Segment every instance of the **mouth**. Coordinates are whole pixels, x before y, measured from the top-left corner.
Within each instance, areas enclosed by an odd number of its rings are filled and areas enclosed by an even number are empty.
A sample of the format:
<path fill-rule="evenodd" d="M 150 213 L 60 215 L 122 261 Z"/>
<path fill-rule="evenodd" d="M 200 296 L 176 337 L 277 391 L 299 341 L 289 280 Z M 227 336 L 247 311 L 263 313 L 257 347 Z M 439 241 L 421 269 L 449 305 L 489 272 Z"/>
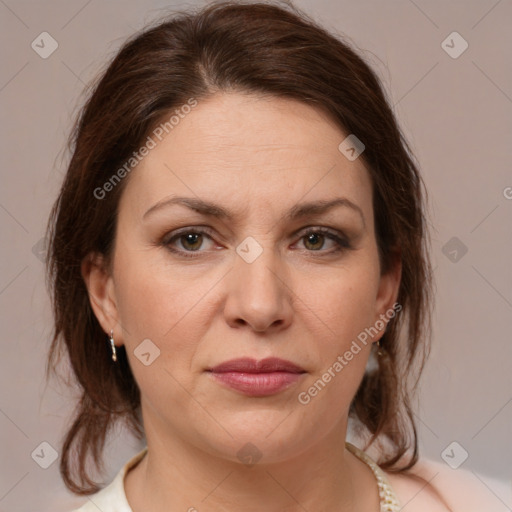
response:
<path fill-rule="evenodd" d="M 303 368 L 289 361 L 277 358 L 267 358 L 260 361 L 248 358 L 243 358 L 227 361 L 207 370 L 218 383 L 249 396 L 258 397 L 273 395 L 283 391 L 299 381 L 306 372 Z"/>

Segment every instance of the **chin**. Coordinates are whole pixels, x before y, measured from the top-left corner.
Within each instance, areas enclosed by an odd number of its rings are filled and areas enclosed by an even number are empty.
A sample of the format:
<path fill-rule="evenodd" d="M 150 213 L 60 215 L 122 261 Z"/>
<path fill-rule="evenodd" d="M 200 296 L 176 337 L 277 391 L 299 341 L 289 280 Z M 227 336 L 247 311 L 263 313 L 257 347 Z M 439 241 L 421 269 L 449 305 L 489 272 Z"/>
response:
<path fill-rule="evenodd" d="M 250 466 L 257 463 L 270 464 L 284 462 L 297 456 L 313 446 L 316 440 L 317 431 L 309 432 L 304 430 L 304 426 L 296 423 L 296 419 L 292 419 L 293 413 L 285 420 L 286 415 L 280 414 L 273 414 L 267 415 L 259 412 L 258 417 L 249 414 L 244 422 L 239 417 L 238 421 L 228 422 L 224 421 L 222 425 L 231 435 L 223 435 L 221 439 L 213 439 L 209 436 L 208 443 L 211 451 L 221 458 Z M 205 434 L 211 436 L 211 431 Z"/>

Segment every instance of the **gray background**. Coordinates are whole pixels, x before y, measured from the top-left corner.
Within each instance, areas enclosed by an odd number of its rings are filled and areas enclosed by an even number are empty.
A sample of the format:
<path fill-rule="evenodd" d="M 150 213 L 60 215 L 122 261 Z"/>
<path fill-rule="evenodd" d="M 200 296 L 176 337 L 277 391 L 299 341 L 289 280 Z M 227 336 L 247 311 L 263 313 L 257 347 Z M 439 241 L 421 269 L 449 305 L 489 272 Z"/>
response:
<path fill-rule="evenodd" d="M 510 494 L 512 471 L 512 347 L 510 330 L 512 307 L 512 174 L 511 170 L 512 76 L 510 65 L 512 6 L 511 0 L 434 1 L 420 0 L 371 1 L 305 0 L 296 3 L 328 28 L 351 37 L 383 79 L 399 119 L 422 166 L 423 175 L 429 190 L 433 245 L 432 253 L 437 289 L 433 352 L 421 385 L 421 406 L 417 410 L 423 456 L 442 463 L 441 452 L 455 440 L 470 454 L 461 468 L 475 472 L 475 483 L 495 495 L 496 511 L 512 510 Z M 60 185 L 68 157 L 63 147 L 76 109 L 81 104 L 84 85 L 94 77 L 129 34 L 172 8 L 183 8 L 196 2 L 65 0 L 40 1 L 0 0 L 1 74 L 0 78 L 1 138 L 0 240 L 2 253 L 0 272 L 1 357 L 0 384 L 0 511 L 66 511 L 86 500 L 68 494 L 60 480 L 57 461 L 44 471 L 30 456 L 45 441 L 57 449 L 74 404 L 72 391 L 55 381 L 45 384 L 43 369 L 51 331 L 51 316 L 41 260 L 37 256 L 48 213 Z M 106 456 L 109 475 L 113 476 L 125 460 L 141 448 L 132 438 L 121 432 L 109 444 Z M 40 57 L 30 45 L 45 30 L 58 42 L 58 48 L 47 60 Z M 440 44 L 455 30 L 470 44 L 458 58 L 452 58 Z M 461 49 L 460 41 L 453 41 L 453 50 Z M 461 457 L 461 448 L 455 447 L 455 457 Z"/>

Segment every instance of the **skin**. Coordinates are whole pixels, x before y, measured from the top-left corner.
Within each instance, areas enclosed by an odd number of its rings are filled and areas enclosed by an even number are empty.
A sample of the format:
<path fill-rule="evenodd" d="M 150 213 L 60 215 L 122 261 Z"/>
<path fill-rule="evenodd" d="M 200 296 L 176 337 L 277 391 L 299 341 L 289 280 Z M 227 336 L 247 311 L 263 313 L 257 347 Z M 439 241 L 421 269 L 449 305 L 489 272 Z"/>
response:
<path fill-rule="evenodd" d="M 197 104 L 130 174 L 120 204 L 111 273 L 101 255 L 91 253 L 81 266 L 95 314 L 107 334 L 112 328 L 117 346 L 124 344 L 140 391 L 148 454 L 125 478 L 126 496 L 134 512 L 179 510 L 218 511 L 379 511 L 377 485 L 369 468 L 344 448 L 349 406 L 363 375 L 373 342 L 382 336 L 382 329 L 306 406 L 298 402 L 298 394 L 308 389 L 347 350 L 360 332 L 371 326 L 395 304 L 400 280 L 400 263 L 387 274 L 381 275 L 375 236 L 370 175 L 359 158 L 350 162 L 337 148 L 347 135 L 322 112 L 297 101 L 234 93 L 220 93 Z M 307 370 L 296 384 L 270 397 L 249 397 L 217 383 L 205 369 L 238 356 L 261 359 L 272 356 L 288 359 Z M 209 218 L 181 205 L 165 206 L 142 217 L 155 204 L 174 195 L 211 201 L 235 213 L 232 219 Z M 322 214 L 287 221 L 284 214 L 298 203 L 331 199 L 346 197 L 362 211 L 339 206 Z M 337 245 L 327 237 L 309 241 L 304 228 L 325 227 L 349 238 L 350 248 L 332 252 Z M 235 248 L 249 235 L 262 247 L 262 253 L 250 264 L 238 255 Z M 161 353 L 149 366 L 143 365 L 133 352 L 148 337 Z M 200 226 L 212 230 L 197 241 L 177 238 L 171 243 L 177 254 L 164 244 L 179 227 L 196 233 Z M 236 455 L 250 441 L 262 455 L 256 464 L 247 467 Z M 414 490 L 414 483 L 403 476 L 393 480 L 405 490 Z"/>

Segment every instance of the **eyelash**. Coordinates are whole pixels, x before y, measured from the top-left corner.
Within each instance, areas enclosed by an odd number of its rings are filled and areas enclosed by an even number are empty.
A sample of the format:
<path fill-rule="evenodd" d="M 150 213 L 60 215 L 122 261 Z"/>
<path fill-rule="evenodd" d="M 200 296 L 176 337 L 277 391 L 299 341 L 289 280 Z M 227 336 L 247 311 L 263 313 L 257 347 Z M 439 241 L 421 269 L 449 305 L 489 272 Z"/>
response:
<path fill-rule="evenodd" d="M 189 234 L 195 234 L 206 235 L 210 238 L 212 238 L 212 234 L 211 230 L 204 228 L 190 229 L 192 228 L 185 228 L 173 233 L 171 237 L 165 235 L 160 244 L 173 253 L 186 258 L 195 258 L 200 256 L 203 251 L 198 250 L 194 251 L 178 250 L 171 247 L 173 241 L 177 240 L 184 235 Z M 318 234 L 323 235 L 336 243 L 337 247 L 328 251 L 324 251 L 320 250 L 316 251 L 313 250 L 303 249 L 307 252 L 314 253 L 318 252 L 324 255 L 330 255 L 351 249 L 352 247 L 348 239 L 326 228 L 319 227 L 307 229 L 298 239 L 302 239 L 312 234 Z"/>

